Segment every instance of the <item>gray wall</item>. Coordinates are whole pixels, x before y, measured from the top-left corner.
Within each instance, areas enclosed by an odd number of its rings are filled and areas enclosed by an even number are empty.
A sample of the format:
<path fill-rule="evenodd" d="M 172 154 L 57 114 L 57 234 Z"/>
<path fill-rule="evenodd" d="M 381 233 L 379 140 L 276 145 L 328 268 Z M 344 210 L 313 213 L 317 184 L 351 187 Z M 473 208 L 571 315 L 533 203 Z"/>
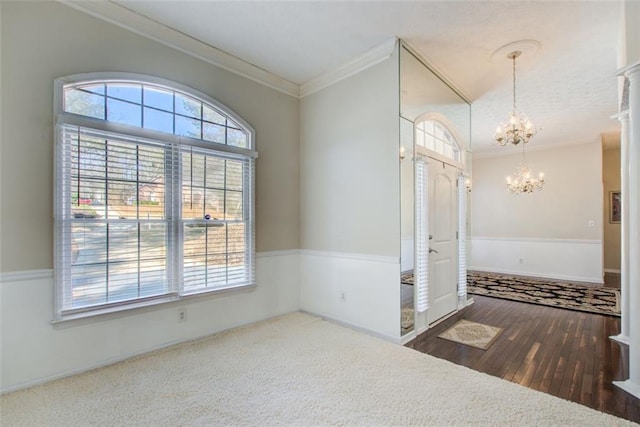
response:
<path fill-rule="evenodd" d="M 131 72 L 154 75 L 178 82 L 208 94 L 237 112 L 256 129 L 258 153 L 256 187 L 257 252 L 299 248 L 299 210 L 298 127 L 299 101 L 291 97 L 99 20 L 54 2 L 22 3 L 8 3 L 2 2 L 2 98 L 0 228 L 2 234 L 0 268 L 1 272 L 53 268 L 53 208 L 53 82 L 55 78 L 76 73 L 103 71 Z"/>
<path fill-rule="evenodd" d="M 399 137 L 398 60 L 396 51 L 392 58 L 306 97 L 301 100 L 301 244 L 303 249 L 353 253 L 399 256 Z"/>
<path fill-rule="evenodd" d="M 398 340 L 400 335 L 400 225 L 398 53 L 397 47 L 391 57 L 302 99 L 301 104 L 301 270 L 301 308 L 306 311 L 337 320 L 392 340 Z"/>
<path fill-rule="evenodd" d="M 1 236 L 0 317 L 0 392 L 23 387 L 107 364 L 172 344 L 189 340 L 300 309 L 299 270 L 299 191 L 298 142 L 299 104 L 298 100 L 55 2 L 2 3 L 0 7 L 1 22 L 2 98 L 0 226 Z M 256 196 L 257 235 L 256 288 L 196 298 L 53 326 L 54 288 L 52 271 L 53 223 L 53 80 L 60 76 L 93 71 L 114 71 L 150 74 L 172 80 L 208 94 L 237 112 L 255 129 L 259 157 L 257 161 Z M 187 322 L 178 322 L 178 309 L 188 309 Z"/>

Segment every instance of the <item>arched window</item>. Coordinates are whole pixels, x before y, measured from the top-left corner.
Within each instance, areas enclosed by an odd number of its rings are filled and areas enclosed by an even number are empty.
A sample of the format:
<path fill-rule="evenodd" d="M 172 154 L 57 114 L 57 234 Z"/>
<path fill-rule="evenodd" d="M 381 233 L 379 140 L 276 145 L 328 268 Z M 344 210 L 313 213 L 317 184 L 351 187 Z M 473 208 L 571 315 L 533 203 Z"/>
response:
<path fill-rule="evenodd" d="M 416 144 L 426 148 L 458 162 L 462 162 L 460 148 L 456 140 L 447 127 L 438 121 L 432 120 L 426 120 L 416 123 Z"/>
<path fill-rule="evenodd" d="M 253 207 L 255 150 L 252 128 L 230 109 L 203 94 L 175 83 L 147 76 L 115 73 L 72 76 L 56 80 L 57 151 L 56 160 L 56 261 L 57 319 L 64 319 L 177 299 L 188 294 L 208 292 L 254 284 L 254 230 Z"/>

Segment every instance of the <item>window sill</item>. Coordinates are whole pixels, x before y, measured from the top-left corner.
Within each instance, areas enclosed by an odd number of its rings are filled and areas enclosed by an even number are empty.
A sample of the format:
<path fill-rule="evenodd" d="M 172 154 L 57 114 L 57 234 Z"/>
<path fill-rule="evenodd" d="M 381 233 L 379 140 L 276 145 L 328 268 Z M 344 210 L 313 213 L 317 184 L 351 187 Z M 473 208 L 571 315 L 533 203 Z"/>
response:
<path fill-rule="evenodd" d="M 93 310 L 77 313 L 64 315 L 59 319 L 55 319 L 49 322 L 54 329 L 60 329 L 103 321 L 110 320 L 132 315 L 169 308 L 182 303 L 191 303 L 202 299 L 239 294 L 255 290 L 257 284 L 250 284 L 246 285 L 238 285 L 214 290 L 202 291 L 181 295 L 172 295 L 141 302 L 134 302 L 106 308 L 97 308 Z"/>

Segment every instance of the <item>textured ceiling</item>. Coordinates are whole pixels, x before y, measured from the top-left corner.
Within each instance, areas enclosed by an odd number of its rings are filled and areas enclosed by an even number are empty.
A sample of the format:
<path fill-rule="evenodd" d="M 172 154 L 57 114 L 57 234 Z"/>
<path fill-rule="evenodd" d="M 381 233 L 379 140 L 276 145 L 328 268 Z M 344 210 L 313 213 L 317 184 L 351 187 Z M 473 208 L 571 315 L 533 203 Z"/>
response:
<path fill-rule="evenodd" d="M 491 59 L 491 54 L 498 48 L 510 42 L 523 39 L 539 40 L 541 47 L 537 53 L 518 60 L 518 107 L 541 129 L 531 143 L 536 145 L 581 143 L 593 141 L 602 133 L 616 133 L 620 126 L 609 117 L 617 111 L 616 51 L 618 32 L 618 2 L 606 1 L 536 2 L 506 1 L 463 1 L 292 2 L 134 1 L 118 0 L 117 4 L 225 51 L 288 80 L 302 84 L 347 62 L 393 37 L 405 39 L 473 101 L 472 139 L 474 151 L 493 150 L 491 136 L 497 123 L 505 119 L 511 104 L 511 63 L 506 59 Z"/>

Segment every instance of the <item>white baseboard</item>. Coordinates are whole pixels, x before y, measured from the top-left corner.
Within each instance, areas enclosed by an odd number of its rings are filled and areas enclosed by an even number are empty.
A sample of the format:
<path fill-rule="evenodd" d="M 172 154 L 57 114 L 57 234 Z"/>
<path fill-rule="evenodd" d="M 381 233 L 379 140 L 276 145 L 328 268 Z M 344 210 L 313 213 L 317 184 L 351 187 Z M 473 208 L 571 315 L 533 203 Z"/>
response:
<path fill-rule="evenodd" d="M 633 382 L 629 379 L 628 379 L 624 381 L 613 381 L 613 384 L 618 387 L 630 394 L 640 399 L 640 384 L 638 384 Z"/>
<path fill-rule="evenodd" d="M 328 315 L 311 311 L 305 310 L 299 310 L 303 313 L 322 318 L 322 319 L 336 324 L 345 327 L 361 332 L 365 333 L 372 336 L 397 344 L 401 344 L 402 340 L 396 337 L 381 333 L 358 324 L 341 320 Z"/>
<path fill-rule="evenodd" d="M 404 346 L 405 345 L 409 342 L 416 338 L 418 335 L 416 331 L 414 330 L 413 330 L 402 336 L 401 336 L 400 340 L 400 344 Z"/>
<path fill-rule="evenodd" d="M 617 343 L 623 344 L 628 346 L 629 344 L 629 337 L 621 334 L 617 335 L 608 337 L 614 341 L 619 342 Z"/>
<path fill-rule="evenodd" d="M 419 335 L 429 330 L 429 326 L 427 326 L 429 325 L 425 326 L 416 331 L 416 334 Z"/>
<path fill-rule="evenodd" d="M 611 269 L 605 268 L 604 271 L 606 273 L 610 273 L 621 274 L 621 270 L 619 269 Z"/>
<path fill-rule="evenodd" d="M 400 300 L 400 261 L 398 257 L 303 250 L 300 257 L 301 274 L 300 281 L 300 308 L 306 312 L 339 322 L 367 333 L 396 343 L 400 342 L 401 327 Z M 396 304 L 389 303 L 396 300 Z"/>
<path fill-rule="evenodd" d="M 285 313 L 273 316 L 257 321 L 239 325 L 229 329 L 222 331 L 200 335 L 186 340 L 174 340 L 140 351 L 120 355 L 117 357 L 112 357 L 90 365 L 81 368 L 68 370 L 44 377 L 37 378 L 32 380 L 17 384 L 11 386 L 0 390 L 0 394 L 4 394 L 49 382 L 55 380 L 61 379 L 118 363 L 130 359 L 151 354 L 157 351 L 177 345 L 186 344 L 217 335 L 221 333 L 240 328 L 243 328 L 250 325 L 285 315 L 290 313 Z"/>
<path fill-rule="evenodd" d="M 574 281 L 597 283 L 603 283 L 604 272 L 602 240 L 532 238 L 498 237 L 471 237 L 471 259 L 469 263 L 473 269 L 491 272 Z"/>

